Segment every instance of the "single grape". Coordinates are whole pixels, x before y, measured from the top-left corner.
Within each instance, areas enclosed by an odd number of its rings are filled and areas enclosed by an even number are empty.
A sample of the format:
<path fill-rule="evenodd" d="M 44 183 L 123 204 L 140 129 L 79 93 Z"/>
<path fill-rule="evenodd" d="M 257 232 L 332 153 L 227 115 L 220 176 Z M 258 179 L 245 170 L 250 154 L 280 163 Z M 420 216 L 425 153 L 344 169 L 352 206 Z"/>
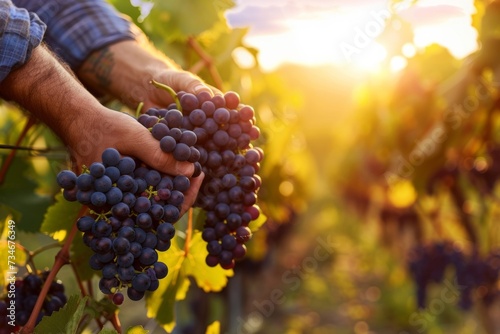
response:
<path fill-rule="evenodd" d="M 170 153 L 173 152 L 177 144 L 175 139 L 173 137 L 169 136 L 164 136 L 160 141 L 160 147 L 162 151 L 166 153 Z"/>
<path fill-rule="evenodd" d="M 105 167 L 102 163 L 98 162 L 95 162 L 91 164 L 89 170 L 90 174 L 95 178 L 98 178 L 103 176 L 105 172 Z"/>
<path fill-rule="evenodd" d="M 112 300 L 114 304 L 119 306 L 120 304 L 121 306 L 124 301 L 124 295 L 122 293 L 118 292 L 113 295 Z"/>
<path fill-rule="evenodd" d="M 77 177 L 75 173 L 69 170 L 64 170 L 60 172 L 59 172 L 56 178 L 58 183 L 61 188 L 66 189 L 71 189 L 75 187 L 77 179 Z"/>
<path fill-rule="evenodd" d="M 106 167 L 109 166 L 115 166 L 119 163 L 120 159 L 120 154 L 116 149 L 112 148 L 108 148 L 103 151 L 101 158 L 102 158 L 102 162 Z"/>

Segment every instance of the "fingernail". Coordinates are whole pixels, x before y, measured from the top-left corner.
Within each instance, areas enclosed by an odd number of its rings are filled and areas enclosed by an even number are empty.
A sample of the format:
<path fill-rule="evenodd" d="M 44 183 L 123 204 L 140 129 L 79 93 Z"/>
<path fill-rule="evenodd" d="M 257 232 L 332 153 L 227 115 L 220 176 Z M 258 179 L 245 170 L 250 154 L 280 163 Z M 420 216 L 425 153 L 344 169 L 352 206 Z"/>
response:
<path fill-rule="evenodd" d="M 198 92 L 202 91 L 206 90 L 206 87 L 204 85 L 200 84 L 196 86 L 195 86 L 193 90 L 194 90 L 195 93 L 200 93 Z"/>

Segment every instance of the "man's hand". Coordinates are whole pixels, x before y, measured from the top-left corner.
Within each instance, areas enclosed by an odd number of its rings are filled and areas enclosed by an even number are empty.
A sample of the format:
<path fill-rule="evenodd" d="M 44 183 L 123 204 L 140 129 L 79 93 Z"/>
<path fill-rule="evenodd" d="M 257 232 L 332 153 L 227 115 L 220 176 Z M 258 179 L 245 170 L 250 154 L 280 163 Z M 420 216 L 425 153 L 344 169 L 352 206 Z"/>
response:
<path fill-rule="evenodd" d="M 76 120 L 82 125 L 81 130 L 74 134 L 77 144 L 69 149 L 74 161 L 75 168 L 78 172 L 82 165 L 88 166 L 95 161 L 100 161 L 102 152 L 109 147 L 116 148 L 122 155 L 136 158 L 160 172 L 171 175 L 183 175 L 191 177 L 194 171 L 194 163 L 176 161 L 173 156 L 162 151 L 158 142 L 149 131 L 132 117 L 127 114 L 107 109 L 102 107 L 98 120 L 90 123 L 84 120 Z M 203 173 L 195 178 L 191 178 L 191 186 L 185 196 L 185 200 L 182 206 L 181 214 L 183 214 L 193 205 L 204 176 Z"/>
<path fill-rule="evenodd" d="M 189 72 L 181 69 L 172 61 L 146 43 L 140 43 L 136 41 L 123 41 L 97 51 L 90 55 L 78 71 L 77 74 L 84 84 L 88 86 L 91 91 L 102 94 L 107 94 L 119 99 L 134 110 L 140 102 L 144 103 L 143 111 L 154 106 L 166 107 L 173 101 L 167 92 L 152 86 L 151 79 L 170 86 L 174 91 L 184 91 L 196 94 L 207 91 L 211 96 L 222 93 L 216 89 L 204 83 L 200 78 Z"/>
<path fill-rule="evenodd" d="M 178 162 L 172 156 L 161 151 L 159 144 L 145 128 L 129 115 L 111 110 L 104 107 L 76 80 L 69 71 L 65 68 L 43 47 L 37 47 L 28 62 L 19 68 L 11 72 L 0 84 L 0 91 L 3 98 L 17 102 L 50 127 L 63 141 L 66 145 L 75 162 L 75 167 L 80 169 L 83 164 L 88 166 L 93 162 L 101 160 L 101 154 L 107 147 L 114 147 L 123 154 L 140 160 L 149 166 L 161 172 L 173 175 L 181 174 L 191 177 L 194 170 L 194 165 L 186 162 Z M 184 213 L 194 201 L 203 177 L 192 178 L 191 188 L 183 206 Z"/>

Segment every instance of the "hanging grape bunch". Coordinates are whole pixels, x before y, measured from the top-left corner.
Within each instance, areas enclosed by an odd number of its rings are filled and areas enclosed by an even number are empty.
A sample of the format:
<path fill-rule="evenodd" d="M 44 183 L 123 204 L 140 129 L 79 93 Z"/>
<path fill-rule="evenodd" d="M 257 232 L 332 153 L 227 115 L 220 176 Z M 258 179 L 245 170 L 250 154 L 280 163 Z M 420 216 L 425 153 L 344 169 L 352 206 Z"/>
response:
<path fill-rule="evenodd" d="M 206 91 L 196 95 L 184 92 L 175 93 L 170 87 L 154 82 L 153 84 L 168 91 L 172 96 L 175 102 L 165 109 L 151 108 L 138 118 L 139 122 L 151 131 L 153 137 L 159 140 L 161 149 L 165 152 L 172 153 L 177 160 L 193 162 L 200 165 L 205 177 L 195 204 L 207 212 L 202 238 L 207 242 L 208 255 L 206 259 L 206 264 L 213 267 L 218 265 L 226 269 L 234 268 L 235 260 L 245 256 L 246 250 L 245 243 L 252 237 L 248 224 L 259 217 L 259 210 L 256 204 L 258 190 L 261 184 L 261 178 L 257 175 L 263 156 L 263 150 L 253 146 L 252 141 L 259 139 L 260 131 L 256 124 L 254 108 L 241 104 L 237 93 L 231 92 L 211 97 Z"/>
<path fill-rule="evenodd" d="M 131 157 L 121 157 L 117 149 L 109 148 L 102 153 L 102 162 L 95 162 L 79 176 L 67 169 L 58 174 L 57 181 L 62 188 L 65 200 L 76 201 L 91 208 L 90 215 L 81 217 L 77 222 L 77 227 L 83 233 L 83 241 L 95 254 L 89 259 L 91 269 L 102 271 L 102 277 L 99 283 L 100 290 L 106 294 L 113 294 L 113 301 L 119 305 L 124 301 L 121 290 L 126 288 L 128 297 L 133 300 L 140 300 L 147 291 L 154 291 L 159 287 L 159 279 L 166 277 L 168 269 L 164 263 L 158 261 L 158 251 L 165 251 L 169 249 L 175 232 L 174 223 L 178 221 L 185 193 L 190 186 L 190 179 L 181 175 L 173 177 L 144 166 L 138 166 Z"/>
<path fill-rule="evenodd" d="M 129 157 L 122 157 L 116 149 L 108 148 L 102 154 L 102 162 L 95 162 L 78 175 L 68 169 L 58 173 L 57 182 L 63 189 L 64 198 L 69 201 L 76 201 L 91 208 L 90 215 L 81 217 L 77 222 L 78 229 L 84 233 L 83 241 L 94 253 L 89 262 L 92 269 L 101 271 L 100 290 L 106 294 L 112 294 L 115 304 L 121 304 L 124 298 L 121 291 L 126 288 L 128 297 L 133 300 L 140 300 L 146 292 L 156 290 L 159 285 L 158 280 L 166 277 L 169 268 L 163 263 L 158 261 L 158 251 L 167 251 L 175 232 L 174 224 L 179 220 L 185 192 L 190 188 L 190 180 L 186 177 L 165 175 L 138 162 Z M 258 218 L 260 212 L 256 204 L 261 178 L 257 175 L 264 152 L 250 143 L 258 138 L 261 132 L 255 125 L 255 115 L 252 107 L 240 104 L 239 97 L 234 91 L 212 97 L 207 92 L 196 95 L 183 92 L 175 93 L 167 86 L 153 83 L 169 91 L 176 102 L 165 109 L 152 108 L 138 118 L 138 122 L 147 128 L 158 141 L 162 151 L 173 155 L 176 160 L 194 163 L 195 169 L 193 177 L 198 177 L 203 170 L 205 177 L 194 205 L 206 211 L 206 218 L 202 237 L 207 243 L 208 255 L 205 262 L 212 267 L 219 265 L 225 269 L 233 268 L 236 260 L 246 256 L 245 244 L 251 237 L 250 222 Z"/>
<path fill-rule="evenodd" d="M 15 331 L 26 324 L 33 310 L 42 289 L 44 283 L 49 275 L 50 271 L 45 271 L 41 272 L 28 274 L 15 280 L 15 289 L 9 293 L 5 294 L 4 298 L 0 299 L 0 333 L 11 333 Z M 53 281 L 50 286 L 47 296 L 45 298 L 42 309 L 37 319 L 38 324 L 41 320 L 44 315 L 50 316 L 53 312 L 57 311 L 65 305 L 67 301 L 63 284 L 59 281 Z"/>

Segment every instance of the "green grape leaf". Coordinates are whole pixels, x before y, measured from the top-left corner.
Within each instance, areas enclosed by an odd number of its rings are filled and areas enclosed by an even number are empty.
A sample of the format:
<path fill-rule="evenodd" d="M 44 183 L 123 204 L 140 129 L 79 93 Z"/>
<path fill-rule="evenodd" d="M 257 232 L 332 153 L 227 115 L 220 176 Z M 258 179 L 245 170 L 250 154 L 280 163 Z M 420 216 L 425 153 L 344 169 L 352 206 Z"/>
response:
<path fill-rule="evenodd" d="M 8 171 L 7 176 L 0 188 L 0 202 L 19 213 L 16 223 L 19 231 L 33 232 L 38 232 L 42 222 L 43 216 L 46 211 L 48 206 L 52 203 L 52 196 L 41 195 L 37 192 L 38 184 L 34 178 L 37 174 L 30 163 L 24 159 L 15 157 Z"/>
<path fill-rule="evenodd" d="M 167 332 L 171 332 L 175 326 L 175 310 L 174 306 L 176 301 L 184 299 L 188 290 L 190 283 L 188 277 L 193 277 L 197 285 L 206 292 L 215 291 L 219 291 L 227 285 L 228 280 L 233 274 L 233 270 L 225 270 L 219 267 L 212 268 L 207 266 L 205 262 L 205 258 L 208 253 L 206 249 L 206 244 L 201 237 L 201 232 L 197 231 L 193 231 L 187 255 L 183 239 L 177 235 L 173 238 L 171 247 L 168 251 L 159 253 L 159 261 L 163 262 L 169 267 L 169 272 L 166 278 L 160 280 L 160 287 L 146 298 L 147 312 L 148 317 L 154 317 Z"/>
<path fill-rule="evenodd" d="M 41 232 L 50 235 L 55 239 L 62 242 L 71 229 L 77 218 L 82 205 L 77 202 L 70 202 L 64 199 L 62 193 L 58 193 L 55 197 L 55 203 L 49 207 L 45 215 L 41 228 Z"/>
<path fill-rule="evenodd" d="M 118 306 L 115 305 L 109 298 L 105 297 L 98 301 L 95 299 L 91 299 L 88 304 L 85 311 L 94 318 L 102 316 L 107 317 L 105 316 L 110 315 L 114 313 L 118 310 Z"/>
<path fill-rule="evenodd" d="M 84 310 L 88 297 L 81 298 L 79 295 L 71 295 L 64 307 L 58 311 L 54 312 L 50 317 L 43 317 L 41 322 L 35 327 L 34 332 L 36 334 L 40 333 L 41 334 L 49 333 L 58 334 L 72 334 L 77 333 L 78 325 L 84 313 Z"/>
<path fill-rule="evenodd" d="M 223 14 L 224 11 L 234 6 L 234 2 L 230 0 L 204 1 L 192 0 L 187 0 L 180 2 L 155 0 L 153 8 L 144 22 L 143 27 L 148 35 L 158 35 L 169 42 L 186 40 L 189 36 L 198 35 L 214 26 L 219 21 L 225 21 Z"/>
<path fill-rule="evenodd" d="M 96 273 L 89 265 L 89 261 L 90 257 L 94 254 L 90 248 L 84 244 L 83 239 L 81 233 L 77 233 L 75 237 L 71 246 L 71 261 L 81 280 L 88 280 L 92 278 Z"/>

